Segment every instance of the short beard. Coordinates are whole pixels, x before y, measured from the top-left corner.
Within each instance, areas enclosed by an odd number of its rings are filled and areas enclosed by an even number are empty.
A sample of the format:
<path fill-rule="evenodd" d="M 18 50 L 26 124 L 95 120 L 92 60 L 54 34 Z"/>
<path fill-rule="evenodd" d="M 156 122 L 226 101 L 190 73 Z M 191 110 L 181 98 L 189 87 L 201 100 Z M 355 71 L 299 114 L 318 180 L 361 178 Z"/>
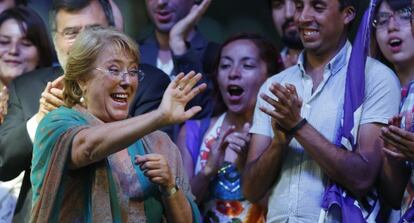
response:
<path fill-rule="evenodd" d="M 290 25 L 294 23 L 293 19 L 287 19 L 282 26 L 282 35 L 281 39 L 285 46 L 289 48 L 290 49 L 294 49 L 299 50 L 303 49 L 303 45 L 299 36 L 299 32 L 297 30 L 293 31 L 286 32 L 286 31 L 289 26 Z"/>
<path fill-rule="evenodd" d="M 293 33 L 292 32 L 282 36 L 281 40 L 287 48 L 292 49 L 300 50 L 303 49 L 303 45 L 301 40 L 297 32 Z"/>

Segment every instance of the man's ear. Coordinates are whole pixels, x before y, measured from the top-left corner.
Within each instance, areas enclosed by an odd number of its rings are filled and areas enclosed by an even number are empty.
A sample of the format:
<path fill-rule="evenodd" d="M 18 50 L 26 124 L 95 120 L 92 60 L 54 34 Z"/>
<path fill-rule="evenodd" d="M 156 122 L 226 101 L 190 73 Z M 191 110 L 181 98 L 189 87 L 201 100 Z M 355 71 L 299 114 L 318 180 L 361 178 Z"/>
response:
<path fill-rule="evenodd" d="M 354 7 L 352 6 L 348 6 L 344 8 L 342 12 L 343 16 L 343 20 L 345 25 L 348 25 L 355 19 L 356 15 L 356 11 Z"/>

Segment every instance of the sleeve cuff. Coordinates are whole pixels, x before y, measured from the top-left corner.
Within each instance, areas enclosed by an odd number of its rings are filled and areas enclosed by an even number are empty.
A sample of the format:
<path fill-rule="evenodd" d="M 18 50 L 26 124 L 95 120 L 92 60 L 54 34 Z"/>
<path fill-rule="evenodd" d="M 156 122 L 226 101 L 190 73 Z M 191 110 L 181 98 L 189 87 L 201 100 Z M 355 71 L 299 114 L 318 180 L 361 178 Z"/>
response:
<path fill-rule="evenodd" d="M 33 143 L 34 141 L 36 130 L 38 126 L 39 122 L 38 124 L 36 120 L 36 115 L 35 115 L 27 121 L 26 126 L 27 131 L 31 141 Z"/>

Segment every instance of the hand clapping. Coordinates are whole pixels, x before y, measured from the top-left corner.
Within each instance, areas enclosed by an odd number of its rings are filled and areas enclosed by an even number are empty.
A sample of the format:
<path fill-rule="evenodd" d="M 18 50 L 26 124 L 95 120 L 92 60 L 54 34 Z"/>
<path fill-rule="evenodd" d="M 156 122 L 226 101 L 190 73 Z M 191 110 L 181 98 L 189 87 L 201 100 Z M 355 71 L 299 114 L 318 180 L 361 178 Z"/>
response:
<path fill-rule="evenodd" d="M 389 126 L 382 128 L 380 137 L 384 140 L 384 146 L 383 151 L 387 154 L 397 159 L 414 161 L 414 133 L 406 130 L 399 127 L 401 122 L 401 116 L 397 115 L 389 120 Z"/>
<path fill-rule="evenodd" d="M 277 125 L 281 130 L 288 131 L 298 124 L 302 119 L 300 114 L 302 105 L 302 100 L 297 94 L 295 86 L 287 83 L 285 87 L 278 83 L 273 83 L 269 89 L 272 94 L 278 98 L 276 100 L 265 94 L 260 94 L 261 98 L 271 105 L 274 109 L 269 109 L 265 107 L 260 107 L 260 110 L 272 117 Z"/>

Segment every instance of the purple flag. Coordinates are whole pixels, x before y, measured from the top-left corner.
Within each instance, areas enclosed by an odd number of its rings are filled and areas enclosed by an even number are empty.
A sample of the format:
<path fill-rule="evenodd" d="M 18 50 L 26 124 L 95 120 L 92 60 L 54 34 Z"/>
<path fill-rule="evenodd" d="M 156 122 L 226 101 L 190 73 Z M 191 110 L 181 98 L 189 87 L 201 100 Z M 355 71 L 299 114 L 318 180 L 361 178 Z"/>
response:
<path fill-rule="evenodd" d="M 353 46 L 347 72 L 346 80 L 344 104 L 344 113 L 342 126 L 338 133 L 336 145 L 353 152 L 356 148 L 356 143 L 358 131 L 362 110 L 362 106 L 365 94 L 365 65 L 367 57 L 369 45 L 371 27 L 376 0 L 371 0 L 369 7 L 365 12 L 360 24 Z M 357 201 L 342 188 L 335 183 L 331 182 L 328 186 L 325 192 L 322 204 L 322 208 L 326 211 L 336 205 L 341 209 L 343 223 L 356 223 L 375 222 L 378 212 L 377 194 L 373 193 L 364 201 Z"/>

